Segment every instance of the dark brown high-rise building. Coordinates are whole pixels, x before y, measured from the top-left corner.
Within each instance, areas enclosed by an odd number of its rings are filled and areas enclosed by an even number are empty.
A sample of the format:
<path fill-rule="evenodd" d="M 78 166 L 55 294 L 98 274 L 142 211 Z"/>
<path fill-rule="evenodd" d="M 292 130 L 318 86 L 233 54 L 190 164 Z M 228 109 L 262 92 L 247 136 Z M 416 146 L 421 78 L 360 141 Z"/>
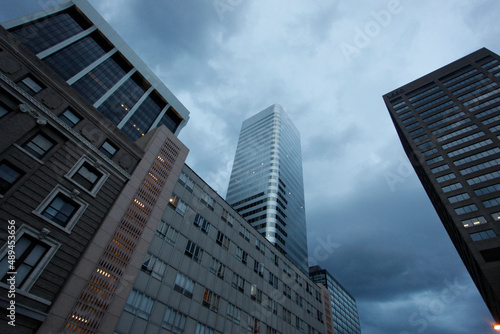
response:
<path fill-rule="evenodd" d="M 500 138 L 500 56 L 484 48 L 384 95 L 384 99 L 405 151 L 409 158 L 449 235 L 483 298 L 496 321 L 500 322 Z"/>

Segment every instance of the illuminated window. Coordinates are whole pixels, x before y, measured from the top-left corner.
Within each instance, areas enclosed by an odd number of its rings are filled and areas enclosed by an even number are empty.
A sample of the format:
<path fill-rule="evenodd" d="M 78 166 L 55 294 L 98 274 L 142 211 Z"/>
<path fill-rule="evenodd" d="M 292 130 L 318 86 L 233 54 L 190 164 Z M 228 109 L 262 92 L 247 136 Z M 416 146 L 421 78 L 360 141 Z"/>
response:
<path fill-rule="evenodd" d="M 179 213 L 183 217 L 187 208 L 187 204 L 174 194 L 173 194 L 169 201 L 169 205 L 170 205 L 175 208 L 177 213 Z"/>
<path fill-rule="evenodd" d="M 487 222 L 485 218 L 481 216 L 477 217 L 471 218 L 470 219 L 462 220 L 462 222 L 463 226 L 467 228 L 478 225 L 482 224 L 486 224 Z"/>

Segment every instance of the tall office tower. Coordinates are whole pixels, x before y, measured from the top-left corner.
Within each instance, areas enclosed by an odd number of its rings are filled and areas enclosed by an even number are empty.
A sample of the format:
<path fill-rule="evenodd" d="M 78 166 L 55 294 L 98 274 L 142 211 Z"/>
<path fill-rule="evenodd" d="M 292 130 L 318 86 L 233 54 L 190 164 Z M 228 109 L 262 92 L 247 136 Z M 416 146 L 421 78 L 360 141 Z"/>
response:
<path fill-rule="evenodd" d="M 500 57 L 488 50 L 483 48 L 400 88 L 383 97 L 403 146 L 414 168 L 457 250 L 496 321 L 500 321 L 500 204 Z"/>
<path fill-rule="evenodd" d="M 284 254 L 306 274 L 308 270 L 308 259 L 306 229 L 300 134 L 281 106 L 274 104 L 243 122 L 241 130 L 227 193 L 227 201 L 280 251 Z"/>
<path fill-rule="evenodd" d="M 354 297 L 325 269 L 323 269 L 319 266 L 314 266 L 309 268 L 309 276 L 313 282 L 323 285 L 330 293 L 331 308 L 333 319 L 333 325 L 335 334 L 361 334 L 359 319 L 356 302 Z"/>
<path fill-rule="evenodd" d="M 19 40 L 58 74 L 70 85 L 89 103 L 109 119 L 110 123 L 123 131 L 131 140 L 136 140 L 152 129 L 163 124 L 176 135 L 187 122 L 189 118 L 189 112 L 160 80 L 118 35 L 86 0 L 70 0 L 52 8 L 45 9 L 39 12 L 4 23 L 3 26 L 16 36 Z"/>

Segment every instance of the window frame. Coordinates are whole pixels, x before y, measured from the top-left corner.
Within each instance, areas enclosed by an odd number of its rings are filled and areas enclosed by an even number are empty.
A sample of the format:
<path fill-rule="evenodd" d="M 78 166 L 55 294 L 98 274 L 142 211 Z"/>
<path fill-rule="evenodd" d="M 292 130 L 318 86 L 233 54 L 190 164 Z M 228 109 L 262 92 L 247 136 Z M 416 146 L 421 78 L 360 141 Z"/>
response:
<path fill-rule="evenodd" d="M 84 212 L 88 208 L 89 204 L 76 196 L 72 193 L 60 185 L 56 185 L 56 186 L 46 197 L 32 213 L 45 221 L 69 234 L 71 233 L 72 229 L 80 218 L 81 218 Z M 68 221 L 67 221 L 65 226 L 60 225 L 48 218 L 43 215 L 43 213 L 45 210 L 59 194 L 61 194 L 72 199 L 79 206 Z"/>
<path fill-rule="evenodd" d="M 69 180 L 74 184 L 87 193 L 94 197 L 95 197 L 102 187 L 110 175 L 110 173 L 108 172 L 97 163 L 92 162 L 87 156 L 82 156 L 74 166 L 69 170 L 65 176 L 65 178 Z M 102 174 L 98 180 L 93 186 L 91 190 L 89 190 L 72 178 L 77 174 L 80 169 L 86 162 Z"/>
<path fill-rule="evenodd" d="M 35 78 L 30 74 L 28 74 L 18 81 L 16 83 L 18 86 L 20 88 L 30 96 L 34 96 L 43 90 L 45 87 L 40 81 Z M 32 86 L 30 85 L 34 84 L 38 86 L 35 90 Z M 33 82 L 31 83 L 26 83 L 25 80 L 30 80 Z"/>
<path fill-rule="evenodd" d="M 45 132 L 39 131 L 32 136 L 28 139 L 29 140 L 24 141 L 22 145 L 15 145 L 19 148 L 24 152 L 36 160 L 42 163 L 44 163 L 42 161 L 55 146 L 57 146 L 58 143 L 50 138 Z M 41 136 L 52 144 L 52 146 L 40 156 L 37 155 L 36 152 L 30 152 L 33 150 L 30 148 L 25 147 L 34 140 L 37 136 Z"/>
<path fill-rule="evenodd" d="M 40 237 L 40 232 L 31 227 L 23 225 L 16 231 L 16 241 L 20 240 L 24 235 L 28 235 L 32 238 L 37 239 L 49 246 L 49 249 L 45 253 L 39 260 L 34 268 L 27 276 L 24 281 L 20 286 L 15 288 L 19 291 L 23 291 L 29 294 L 29 291 L 50 262 L 53 257 L 60 247 L 60 243 L 49 237 Z M 8 255 L 8 245 L 6 242 L 0 250 L 0 261 L 6 256 Z M 0 282 L 0 286 L 4 287 L 8 289 L 8 285 L 4 283 Z M 37 296 L 36 299 L 40 299 L 45 300 Z"/>
<path fill-rule="evenodd" d="M 98 150 L 106 156 L 107 158 L 112 159 L 116 154 L 119 150 L 119 148 L 113 143 L 108 139 L 107 139 L 99 146 Z M 104 147 L 105 144 L 107 144 L 116 150 L 115 151 L 115 152 L 111 154 L 111 152 L 110 152 L 105 148 Z"/>
<path fill-rule="evenodd" d="M 26 174 L 23 170 L 19 168 L 9 161 L 4 159 L 0 161 L 0 166 L 5 165 L 12 170 L 18 173 L 20 175 L 11 183 L 9 183 L 9 185 L 2 194 L 1 188 L 0 191 L 0 198 L 1 198 L 13 188 L 19 180 L 23 178 Z M 8 183 L 8 181 L 4 179 L 1 179 L 7 182 L 5 183 Z"/>
<path fill-rule="evenodd" d="M 66 108 L 58 117 L 61 121 L 71 128 L 73 128 L 82 121 L 82 118 L 75 112 L 70 108 Z M 68 111 L 70 113 L 79 120 L 76 121 L 76 123 L 73 123 L 73 121 L 65 115 Z"/>

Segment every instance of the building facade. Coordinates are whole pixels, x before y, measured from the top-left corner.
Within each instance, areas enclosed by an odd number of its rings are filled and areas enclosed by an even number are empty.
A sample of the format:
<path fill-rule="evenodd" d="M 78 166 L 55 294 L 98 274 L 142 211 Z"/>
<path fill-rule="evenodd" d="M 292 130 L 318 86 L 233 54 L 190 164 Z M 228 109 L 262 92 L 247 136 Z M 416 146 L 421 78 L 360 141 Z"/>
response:
<path fill-rule="evenodd" d="M 257 231 L 195 173 L 185 165 L 174 189 L 167 208 L 158 222 L 154 237 L 145 257 L 115 331 L 120 334 L 131 333 L 294 333 L 298 332 L 315 334 L 324 332 L 324 316 L 322 303 L 321 288 L 316 284 Z"/>
<path fill-rule="evenodd" d="M 300 134 L 289 117 L 279 105 L 275 104 L 244 121 L 242 125 L 228 188 L 226 199 L 242 216 L 306 274 L 308 269 L 308 259 L 302 165 Z"/>
<path fill-rule="evenodd" d="M 134 265 L 138 272 L 152 235 L 146 232 L 155 217 L 163 212 L 188 151 L 164 125 L 134 142 L 115 127 L 107 125 L 105 117 L 91 106 L 57 74 L 19 42 L 13 35 L 0 27 L 0 131 L 2 138 L 0 145 L 0 236 L 0 333 L 64 332 L 68 326 L 78 327 L 83 324 L 88 333 L 98 333 L 103 323 L 110 324 L 116 323 L 112 310 L 124 304 L 128 294 L 126 282 L 133 283 Z M 153 182 L 158 183 L 153 187 L 148 186 Z"/>
<path fill-rule="evenodd" d="M 406 85 L 384 96 L 384 100 L 406 153 L 460 256 L 497 323 L 500 321 L 500 205 L 500 59 L 498 55 L 483 48 Z"/>
<path fill-rule="evenodd" d="M 329 291 L 331 312 L 334 333 L 339 334 L 361 334 L 359 318 L 355 298 L 330 274 L 327 270 L 317 266 L 309 267 L 309 276 L 312 281 L 323 286 Z"/>
<path fill-rule="evenodd" d="M 176 136 L 189 119 L 189 112 L 170 91 L 119 36 L 86 0 L 71 0 L 54 7 L 4 23 L 5 27 L 79 93 L 87 101 L 107 118 L 110 127 L 118 127 L 130 138 L 135 141 L 157 126 L 164 125 Z"/>

